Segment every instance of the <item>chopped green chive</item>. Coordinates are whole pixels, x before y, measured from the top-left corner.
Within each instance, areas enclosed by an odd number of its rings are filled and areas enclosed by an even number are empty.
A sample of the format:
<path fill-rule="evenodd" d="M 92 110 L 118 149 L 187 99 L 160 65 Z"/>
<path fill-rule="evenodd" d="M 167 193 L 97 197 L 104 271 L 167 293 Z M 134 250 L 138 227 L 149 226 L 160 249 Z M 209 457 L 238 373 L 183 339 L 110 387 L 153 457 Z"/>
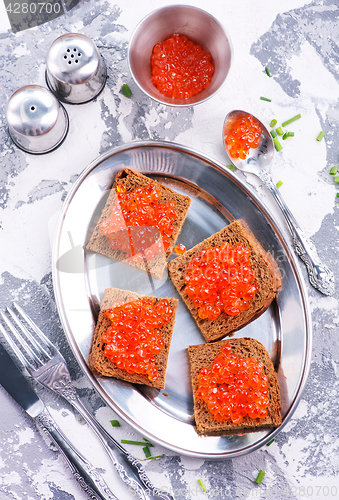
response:
<path fill-rule="evenodd" d="M 337 167 L 332 167 L 329 173 L 331 175 L 335 175 L 337 173 L 338 169 Z"/>
<path fill-rule="evenodd" d="M 143 451 L 145 455 L 146 458 L 149 458 L 151 455 L 151 453 L 148 446 L 144 446 L 146 447 L 143 447 Z"/>
<path fill-rule="evenodd" d="M 270 127 L 272 127 L 272 128 L 277 124 L 277 120 L 276 119 L 272 119 L 270 123 Z"/>
<path fill-rule="evenodd" d="M 203 492 L 206 492 L 206 488 L 204 483 L 202 479 L 200 479 L 199 478 L 198 483 L 201 487 Z"/>
<path fill-rule="evenodd" d="M 277 188 L 280 188 L 283 184 L 283 183 L 281 180 L 279 181 L 278 182 L 276 185 Z"/>
<path fill-rule="evenodd" d="M 273 139 L 273 140 L 276 150 L 279 151 L 283 149 L 283 148 L 279 141 L 277 137 L 276 137 L 274 138 Z"/>
<path fill-rule="evenodd" d="M 269 446 L 276 440 L 274 438 L 270 440 L 267 444 L 267 446 Z"/>
<path fill-rule="evenodd" d="M 271 74 L 268 67 L 265 67 L 265 70 L 268 76 L 271 77 Z"/>
<path fill-rule="evenodd" d="M 337 192 L 336 195 L 336 197 L 339 197 L 339 192 Z"/>
<path fill-rule="evenodd" d="M 226 167 L 233 171 L 234 171 L 234 166 L 232 165 L 227 165 Z"/>
<path fill-rule="evenodd" d="M 123 94 L 126 96 L 124 97 L 131 97 L 132 93 L 128 85 L 127 84 L 123 84 L 121 89 Z"/>
<path fill-rule="evenodd" d="M 270 133 L 272 137 L 273 138 L 277 137 L 277 134 L 275 130 L 273 128 L 270 132 Z"/>
<path fill-rule="evenodd" d="M 334 178 L 334 182 L 337 183 L 339 183 L 339 176 L 335 176 Z"/>
<path fill-rule="evenodd" d="M 260 97 L 260 99 L 264 101 L 271 102 L 271 101 L 272 100 L 265 97 Z"/>
<path fill-rule="evenodd" d="M 261 484 L 263 479 L 265 475 L 265 472 L 261 470 L 260 470 L 255 481 L 257 484 Z"/>
<path fill-rule="evenodd" d="M 123 439 L 122 438 L 121 443 L 125 444 L 129 444 L 145 446 L 145 441 L 141 442 L 142 441 L 136 441 Z M 152 446 L 154 445 L 148 442 L 147 443 L 147 447 Z"/>
<path fill-rule="evenodd" d="M 163 455 L 160 455 L 156 456 L 151 456 L 147 458 L 141 460 L 148 460 L 162 458 Z"/>
<path fill-rule="evenodd" d="M 283 129 L 281 127 L 277 127 L 279 128 L 276 128 L 276 131 L 279 136 L 282 136 L 284 133 Z"/>
<path fill-rule="evenodd" d="M 290 119 L 282 123 L 283 128 L 284 127 L 297 120 L 301 118 L 301 115 L 299 114 Z"/>
<path fill-rule="evenodd" d="M 322 130 L 318 135 L 316 139 L 316 140 L 320 142 L 323 138 L 325 135 L 325 134 Z"/>
<path fill-rule="evenodd" d="M 289 137 L 294 137 L 294 132 L 285 132 L 283 136 L 283 140 L 285 140 Z"/>
<path fill-rule="evenodd" d="M 111 420 L 110 422 L 113 427 L 120 427 L 120 424 L 118 420 Z"/>

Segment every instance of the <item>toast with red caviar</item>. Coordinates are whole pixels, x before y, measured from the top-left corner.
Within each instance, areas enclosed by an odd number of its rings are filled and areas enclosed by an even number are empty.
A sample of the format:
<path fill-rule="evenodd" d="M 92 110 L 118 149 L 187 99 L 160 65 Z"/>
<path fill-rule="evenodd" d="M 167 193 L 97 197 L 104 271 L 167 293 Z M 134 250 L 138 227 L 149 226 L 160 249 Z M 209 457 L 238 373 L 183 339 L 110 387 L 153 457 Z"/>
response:
<path fill-rule="evenodd" d="M 234 335 L 235 331 L 239 330 L 258 317 L 267 309 L 275 297 L 281 285 L 281 276 L 278 266 L 270 254 L 264 251 L 247 226 L 243 221 L 237 220 L 174 259 L 168 265 L 168 271 L 171 279 L 197 324 L 206 341 L 210 342 Z M 234 281 L 238 280 L 235 286 Z"/>
<path fill-rule="evenodd" d="M 188 351 L 191 381 L 193 392 L 196 433 L 203 435 L 230 435 L 258 431 L 268 428 L 275 428 L 281 426 L 281 403 L 280 392 L 276 373 L 267 351 L 259 341 L 249 338 L 237 338 L 208 344 L 189 346 Z M 218 366 L 214 365 L 217 360 Z"/>
<path fill-rule="evenodd" d="M 156 278 L 161 278 L 166 267 L 168 258 L 172 251 L 185 220 L 191 202 L 190 198 L 179 193 L 136 171 L 126 168 L 118 173 L 104 207 L 99 218 L 96 223 L 86 248 L 91 251 L 101 254 L 147 272 Z M 146 212 L 151 208 L 156 215 L 155 205 L 165 207 L 163 212 L 159 212 L 157 216 L 159 220 L 154 222 L 154 226 L 150 215 L 147 223 L 143 224 L 143 216 L 146 221 L 146 215 L 142 216 L 133 225 L 133 221 L 126 223 L 126 216 L 131 217 L 132 212 L 136 214 L 141 205 L 138 200 L 143 190 L 143 203 L 146 199 L 151 200 L 151 196 L 156 192 L 159 199 L 146 206 Z M 119 195 L 121 200 L 127 196 L 131 197 L 133 192 L 133 200 L 129 201 L 127 213 L 122 210 L 123 201 L 118 201 Z M 137 213 L 142 214 L 141 210 Z"/>
<path fill-rule="evenodd" d="M 174 298 L 161 299 L 156 297 L 142 296 L 128 291 L 112 288 L 108 288 L 104 292 L 100 310 L 93 337 L 91 349 L 89 357 L 89 366 L 95 374 L 112 377 L 134 383 L 148 385 L 160 389 L 165 388 L 165 377 L 176 312 L 178 304 L 178 300 Z M 143 373 L 133 372 L 131 373 L 124 368 L 120 368 L 118 365 L 105 355 L 105 350 L 109 342 L 105 342 L 105 336 L 109 328 L 115 323 L 111 321 L 112 316 L 109 312 L 115 307 L 120 307 L 127 303 L 130 305 L 139 301 L 139 308 L 138 313 L 132 312 L 137 317 L 132 319 L 132 332 L 137 335 L 138 319 L 138 314 L 143 315 L 143 310 L 140 304 L 143 300 L 149 304 L 145 307 L 155 307 L 161 303 L 163 304 L 167 312 L 157 311 L 161 316 L 168 315 L 167 321 L 157 329 L 160 334 L 163 346 L 153 357 L 153 366 L 155 363 L 156 371 L 155 378 Z M 140 338 L 131 340 L 140 345 Z M 117 332 L 127 337 L 127 328 L 125 332 Z M 144 364 L 151 363 L 143 358 Z M 125 318 L 124 323 L 124 328 L 128 322 Z M 121 352 L 117 359 L 121 361 Z M 172 312 L 168 313 L 167 306 Z M 127 351 L 123 351 L 124 357 Z"/>

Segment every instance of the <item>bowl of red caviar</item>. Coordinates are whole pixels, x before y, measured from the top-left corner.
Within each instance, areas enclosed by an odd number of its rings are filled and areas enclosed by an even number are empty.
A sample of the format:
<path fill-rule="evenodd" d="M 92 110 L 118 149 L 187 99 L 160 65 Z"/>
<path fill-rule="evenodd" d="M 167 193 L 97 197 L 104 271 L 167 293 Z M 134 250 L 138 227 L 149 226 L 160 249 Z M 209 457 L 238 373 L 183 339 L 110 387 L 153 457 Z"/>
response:
<path fill-rule="evenodd" d="M 131 37 L 128 48 L 128 62 L 130 71 L 137 85 L 150 97 L 161 103 L 173 106 L 190 106 L 203 102 L 211 97 L 220 90 L 225 81 L 230 69 L 232 57 L 232 47 L 230 39 L 221 23 L 209 13 L 199 8 L 183 5 L 173 5 L 157 9 L 146 16 L 136 27 Z"/>

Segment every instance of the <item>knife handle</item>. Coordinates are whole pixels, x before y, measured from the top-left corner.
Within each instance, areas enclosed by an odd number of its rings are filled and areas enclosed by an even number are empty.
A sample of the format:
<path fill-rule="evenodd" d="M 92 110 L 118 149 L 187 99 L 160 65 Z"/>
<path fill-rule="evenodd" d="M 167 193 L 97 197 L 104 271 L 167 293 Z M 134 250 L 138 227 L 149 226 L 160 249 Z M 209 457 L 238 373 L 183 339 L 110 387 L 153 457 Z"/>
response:
<path fill-rule="evenodd" d="M 91 463 L 85 458 L 79 452 L 70 442 L 60 429 L 46 408 L 42 412 L 33 419 L 40 424 L 43 429 L 57 446 L 64 457 L 73 475 L 90 498 L 94 500 L 118 500 L 109 488 L 102 477 Z"/>

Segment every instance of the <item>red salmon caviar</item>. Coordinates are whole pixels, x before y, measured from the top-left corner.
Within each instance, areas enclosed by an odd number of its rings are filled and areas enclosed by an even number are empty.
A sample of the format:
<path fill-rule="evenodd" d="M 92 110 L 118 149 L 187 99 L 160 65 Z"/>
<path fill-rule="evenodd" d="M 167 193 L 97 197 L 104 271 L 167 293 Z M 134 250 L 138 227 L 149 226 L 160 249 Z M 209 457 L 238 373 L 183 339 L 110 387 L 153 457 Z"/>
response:
<path fill-rule="evenodd" d="M 181 98 L 185 99 L 193 96 L 199 93 L 208 86 L 212 78 L 214 71 L 214 67 L 211 62 L 211 55 L 199 46 L 195 44 L 184 35 L 175 34 L 168 39 L 158 44 L 154 47 L 151 59 L 152 69 L 152 81 L 161 93 L 168 97 Z"/>
<path fill-rule="evenodd" d="M 228 122 L 227 130 L 224 139 L 231 158 L 238 159 L 246 159 L 250 148 L 256 149 L 259 146 L 262 129 L 259 122 L 255 118 L 250 115 L 242 115 L 239 117 Z"/>
<path fill-rule="evenodd" d="M 215 359 L 210 369 L 205 368 L 200 370 L 198 377 L 199 385 L 196 396 L 204 400 L 209 410 L 216 421 L 228 420 L 229 418 L 234 423 L 239 424 L 245 416 L 253 419 L 267 417 L 267 409 L 269 405 L 268 388 L 268 378 L 264 372 L 264 367 L 263 363 L 252 358 L 243 359 L 232 353 L 232 348 L 228 345 L 224 345 L 220 353 Z"/>
<path fill-rule="evenodd" d="M 181 255 L 185 252 L 186 248 L 183 244 L 178 244 L 174 247 L 173 251 L 179 255 Z"/>
<path fill-rule="evenodd" d="M 164 345 L 164 342 L 160 330 L 164 324 L 168 323 L 173 313 L 173 309 L 171 308 L 167 299 L 162 299 L 154 304 L 148 299 L 136 300 L 130 298 L 127 302 L 116 302 L 113 307 L 105 312 L 107 318 L 112 322 L 103 336 L 103 340 L 105 344 L 104 355 L 114 363 L 117 367 L 130 373 L 137 373 L 145 375 L 152 381 L 158 380 L 158 374 L 154 355 L 160 352 Z"/>
<path fill-rule="evenodd" d="M 186 266 L 187 271 L 185 279 L 186 284 L 185 290 L 189 298 L 193 301 L 198 310 L 199 318 L 204 319 L 214 320 L 223 312 L 231 316 L 236 315 L 250 307 L 250 301 L 258 290 L 258 285 L 253 281 L 257 275 L 250 265 L 250 251 L 241 244 L 232 246 L 225 242 L 219 247 L 211 247 L 201 250 L 200 255 L 192 258 Z"/>
<path fill-rule="evenodd" d="M 153 182 L 144 187 L 138 187 L 128 193 L 125 184 L 119 184 L 117 187 L 117 198 L 115 204 L 112 206 L 110 218 L 106 219 L 101 223 L 100 227 L 104 235 L 109 238 L 112 248 L 118 249 L 125 253 L 136 261 L 140 261 L 144 258 L 151 259 L 154 255 L 163 253 L 170 245 L 170 238 L 174 229 L 172 223 L 177 217 L 177 213 L 175 209 L 175 204 L 173 200 L 160 204 L 161 192 Z"/>

